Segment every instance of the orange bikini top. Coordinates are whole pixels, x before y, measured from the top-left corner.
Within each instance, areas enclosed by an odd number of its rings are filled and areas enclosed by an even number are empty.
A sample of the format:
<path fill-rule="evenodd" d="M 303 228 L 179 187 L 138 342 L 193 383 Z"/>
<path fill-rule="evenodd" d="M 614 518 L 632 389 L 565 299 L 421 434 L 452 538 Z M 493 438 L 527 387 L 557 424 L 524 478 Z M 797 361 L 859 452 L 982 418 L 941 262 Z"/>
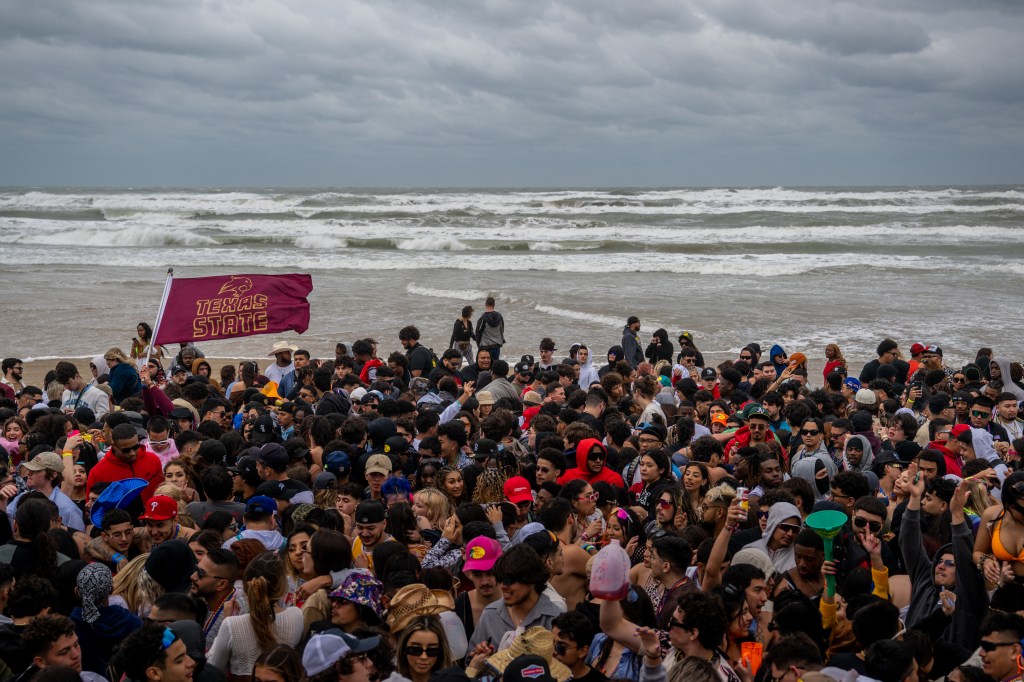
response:
<path fill-rule="evenodd" d="M 992 553 L 995 558 L 1001 561 L 1009 561 L 1024 562 L 1024 548 L 1019 555 L 1015 556 L 1008 552 L 1000 540 L 1000 532 L 1002 516 L 996 521 L 991 534 L 991 539 Z"/>

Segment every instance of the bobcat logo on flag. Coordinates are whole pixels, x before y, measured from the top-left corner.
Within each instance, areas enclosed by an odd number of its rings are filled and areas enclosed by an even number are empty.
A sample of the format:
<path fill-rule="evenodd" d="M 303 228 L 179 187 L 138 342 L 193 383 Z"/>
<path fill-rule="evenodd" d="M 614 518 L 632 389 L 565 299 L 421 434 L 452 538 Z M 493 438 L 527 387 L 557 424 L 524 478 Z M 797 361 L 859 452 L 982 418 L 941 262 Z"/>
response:
<path fill-rule="evenodd" d="M 221 286 L 218 294 L 232 293 L 235 298 L 241 297 L 247 292 L 253 289 L 253 284 L 250 278 L 243 276 L 231 276 L 229 280 Z"/>

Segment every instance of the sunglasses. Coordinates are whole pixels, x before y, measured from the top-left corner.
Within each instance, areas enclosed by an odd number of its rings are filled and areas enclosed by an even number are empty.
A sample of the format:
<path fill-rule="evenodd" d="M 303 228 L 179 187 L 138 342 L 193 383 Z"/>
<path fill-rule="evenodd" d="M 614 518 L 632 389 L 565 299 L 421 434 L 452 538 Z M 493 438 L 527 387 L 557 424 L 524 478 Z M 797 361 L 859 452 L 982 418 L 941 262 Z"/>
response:
<path fill-rule="evenodd" d="M 590 493 L 584 494 L 577 497 L 578 500 L 585 500 L 596 501 L 599 496 L 596 491 Z"/>
<path fill-rule="evenodd" d="M 971 416 L 979 418 L 987 418 L 991 416 L 991 413 L 982 411 L 975 410 L 971 410 L 970 413 Z"/>
<path fill-rule="evenodd" d="M 1007 646 L 1013 646 L 1021 643 L 1016 641 L 1008 642 L 992 642 L 983 640 L 979 642 L 980 649 L 984 652 L 990 653 L 996 650 L 997 648 Z"/>
<path fill-rule="evenodd" d="M 588 455 L 588 461 L 604 461 L 606 458 L 605 454 L 600 452 L 596 452 Z"/>
<path fill-rule="evenodd" d="M 800 435 L 805 436 L 809 435 L 814 436 L 818 435 L 822 432 L 817 429 L 800 429 Z"/>
<path fill-rule="evenodd" d="M 951 380 L 955 383 L 963 383 L 966 381 L 966 377 L 960 376 L 954 376 Z"/>
<path fill-rule="evenodd" d="M 951 559 L 944 559 L 937 562 L 936 566 L 943 566 L 947 568 L 955 568 L 955 560 Z"/>
<path fill-rule="evenodd" d="M 853 517 L 853 523 L 856 528 L 861 529 L 868 528 L 873 533 L 877 533 L 881 531 L 882 527 L 882 523 L 878 521 L 874 521 L 861 517 Z"/>
<path fill-rule="evenodd" d="M 769 510 L 759 510 L 757 513 L 757 517 L 760 519 L 767 519 L 769 515 Z"/>
<path fill-rule="evenodd" d="M 405 653 L 410 656 L 417 657 L 425 656 L 429 658 L 438 658 L 441 654 L 441 648 L 435 645 L 425 647 L 419 644 L 408 644 L 405 649 Z"/>
<path fill-rule="evenodd" d="M 566 655 L 569 649 L 577 648 L 577 644 L 571 644 L 559 641 L 554 643 L 554 653 L 560 656 Z"/>
<path fill-rule="evenodd" d="M 668 624 L 668 630 L 675 628 L 686 629 L 683 623 L 678 621 L 674 617 L 670 617 Z"/>
<path fill-rule="evenodd" d="M 137 451 L 143 446 L 140 444 L 134 444 L 136 445 L 125 447 L 115 446 L 119 451 L 126 452 Z"/>
<path fill-rule="evenodd" d="M 784 532 L 797 533 L 801 530 L 802 526 L 797 524 L 792 524 L 782 523 L 778 525 L 778 528 Z"/>
<path fill-rule="evenodd" d="M 661 509 L 668 509 L 673 507 L 673 502 L 669 500 L 659 499 L 657 502 L 657 506 Z"/>

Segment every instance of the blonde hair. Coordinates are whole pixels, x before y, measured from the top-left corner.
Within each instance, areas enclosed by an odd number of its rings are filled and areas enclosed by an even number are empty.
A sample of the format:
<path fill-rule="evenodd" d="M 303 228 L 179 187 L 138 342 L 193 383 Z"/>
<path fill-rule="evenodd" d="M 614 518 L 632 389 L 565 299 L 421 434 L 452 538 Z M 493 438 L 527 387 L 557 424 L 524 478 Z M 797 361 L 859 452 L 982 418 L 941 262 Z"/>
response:
<path fill-rule="evenodd" d="M 144 567 L 149 554 L 145 553 L 129 561 L 114 577 L 111 595 L 122 597 L 128 605 L 128 609 L 140 617 L 148 617 L 152 606 L 158 598 L 164 593 L 164 589 L 145 571 Z"/>
<path fill-rule="evenodd" d="M 130 362 L 129 357 L 119 348 L 115 347 L 107 350 L 104 354 L 104 359 L 108 361 L 115 360 L 126 363 Z"/>
<path fill-rule="evenodd" d="M 736 490 L 731 486 L 726 483 L 722 483 L 711 488 L 705 493 L 704 502 L 706 504 L 717 501 L 723 502 L 726 506 L 731 505 L 732 501 L 736 498 Z"/>
<path fill-rule="evenodd" d="M 336 499 L 339 493 L 336 489 L 333 488 L 314 490 L 314 504 L 321 509 L 336 509 Z"/>
<path fill-rule="evenodd" d="M 832 360 L 838 361 L 840 365 L 846 367 L 847 365 L 847 361 L 842 353 L 837 343 L 831 343 L 826 345 L 826 352 L 831 349 L 834 352 L 835 356 Z"/>
<path fill-rule="evenodd" d="M 983 481 L 979 479 L 971 479 L 966 481 L 969 487 L 969 494 L 966 507 L 979 516 L 988 508 L 997 503 L 989 492 Z"/>
<path fill-rule="evenodd" d="M 440 529 L 453 512 L 449 498 L 442 492 L 435 488 L 425 488 L 413 494 L 414 500 L 420 502 L 427 507 L 427 518 L 433 528 Z"/>
<path fill-rule="evenodd" d="M 195 521 L 187 511 L 186 505 L 183 492 L 178 486 L 172 483 L 163 483 L 154 491 L 154 495 L 161 495 L 170 497 L 176 501 L 178 506 L 178 513 L 177 522 L 182 526 L 195 529 L 198 527 Z"/>

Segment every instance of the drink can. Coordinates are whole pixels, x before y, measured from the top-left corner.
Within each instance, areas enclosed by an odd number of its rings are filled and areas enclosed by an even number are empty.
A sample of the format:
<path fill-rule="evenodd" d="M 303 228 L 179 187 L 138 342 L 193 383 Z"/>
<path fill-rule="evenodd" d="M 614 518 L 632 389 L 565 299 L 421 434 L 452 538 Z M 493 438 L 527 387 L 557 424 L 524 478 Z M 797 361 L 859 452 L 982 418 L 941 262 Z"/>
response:
<path fill-rule="evenodd" d="M 737 497 L 740 501 L 740 507 L 745 510 L 749 510 L 749 489 L 746 487 L 737 487 Z"/>

